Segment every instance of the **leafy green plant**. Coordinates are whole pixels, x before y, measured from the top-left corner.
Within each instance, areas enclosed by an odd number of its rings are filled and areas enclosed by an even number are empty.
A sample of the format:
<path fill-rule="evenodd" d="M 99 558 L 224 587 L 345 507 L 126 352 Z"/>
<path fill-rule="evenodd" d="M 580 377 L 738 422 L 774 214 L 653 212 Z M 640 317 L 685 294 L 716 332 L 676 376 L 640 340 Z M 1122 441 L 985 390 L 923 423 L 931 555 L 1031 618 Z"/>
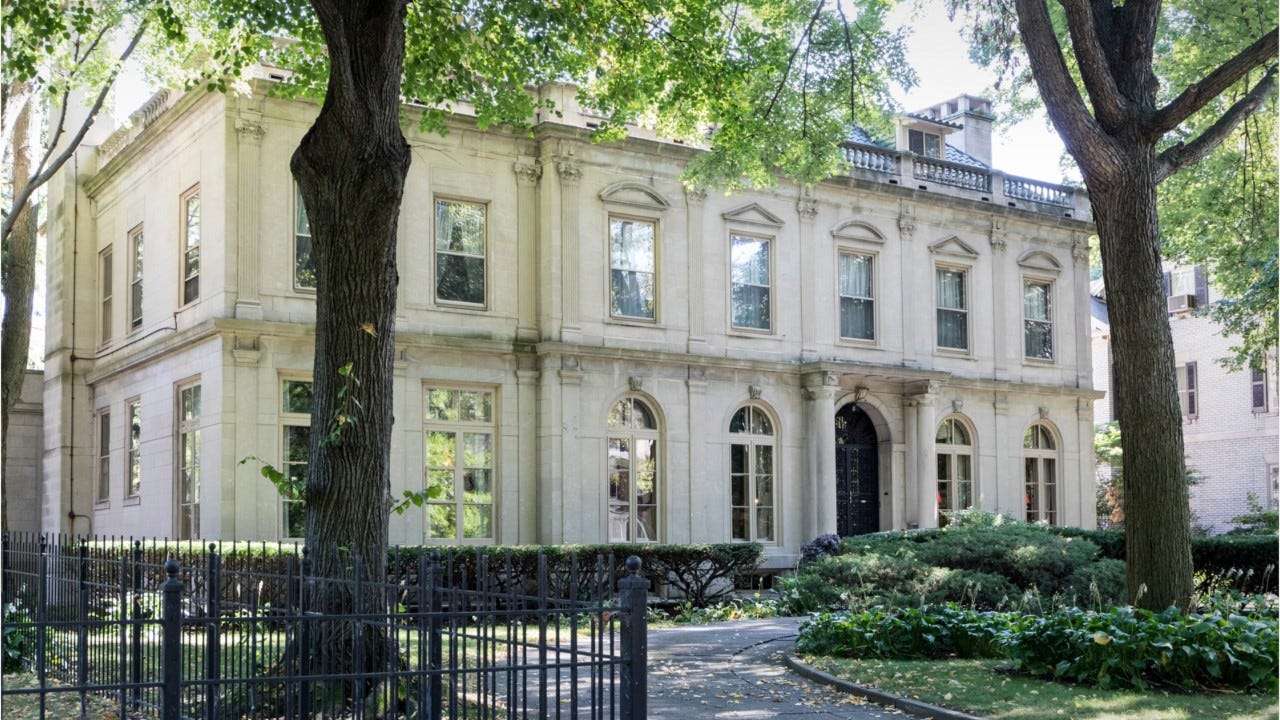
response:
<path fill-rule="evenodd" d="M 844 657 L 869 657 L 889 659 L 933 659 L 955 656 L 966 658 L 999 656 L 999 639 L 1015 615 L 962 609 L 952 604 L 914 608 L 877 608 L 859 613 L 820 614 L 809 619 L 801 627 L 796 649 L 803 653 Z"/>
<path fill-rule="evenodd" d="M 33 629 L 18 624 L 29 620 L 20 603 L 16 600 L 4 605 L 3 613 L 2 648 L 3 655 L 0 659 L 0 671 L 7 673 L 20 671 L 26 662 L 35 651 L 36 640 Z"/>

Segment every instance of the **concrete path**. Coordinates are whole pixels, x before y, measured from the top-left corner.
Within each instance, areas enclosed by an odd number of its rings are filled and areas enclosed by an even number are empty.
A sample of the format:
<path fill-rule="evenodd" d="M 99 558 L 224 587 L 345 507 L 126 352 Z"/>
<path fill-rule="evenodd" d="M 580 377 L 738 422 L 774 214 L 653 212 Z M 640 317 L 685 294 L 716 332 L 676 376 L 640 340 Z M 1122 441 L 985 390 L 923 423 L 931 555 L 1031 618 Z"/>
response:
<path fill-rule="evenodd" d="M 774 718 L 801 720 L 863 720 L 904 717 L 897 709 L 885 708 L 800 677 L 787 669 L 782 659 L 791 651 L 800 620 L 787 618 L 653 629 L 649 633 L 649 720 L 766 720 Z"/>

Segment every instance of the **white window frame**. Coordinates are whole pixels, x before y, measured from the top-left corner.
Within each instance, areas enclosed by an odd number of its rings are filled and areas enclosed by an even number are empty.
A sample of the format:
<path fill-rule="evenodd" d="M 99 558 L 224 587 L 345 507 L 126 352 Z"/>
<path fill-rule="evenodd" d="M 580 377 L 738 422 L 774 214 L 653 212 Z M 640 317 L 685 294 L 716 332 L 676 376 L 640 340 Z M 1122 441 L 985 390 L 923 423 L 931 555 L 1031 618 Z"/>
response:
<path fill-rule="evenodd" d="M 114 310 L 113 306 L 114 294 L 114 266 L 113 247 L 109 245 L 99 253 L 98 266 L 100 305 L 99 332 L 100 346 L 106 346 L 112 341 L 114 333 Z"/>
<path fill-rule="evenodd" d="M 1062 484 L 1062 464 L 1060 451 L 1061 443 L 1058 434 L 1050 424 L 1042 422 L 1035 422 L 1030 425 L 1024 433 L 1023 448 L 1024 470 L 1024 521 L 1029 522 L 1047 521 L 1049 525 L 1062 525 L 1062 503 L 1060 495 Z M 1027 505 L 1027 486 L 1031 484 L 1026 476 L 1026 461 L 1031 461 L 1037 490 L 1037 506 L 1034 517 Z M 1026 448 L 1026 434 L 1040 428 L 1048 435 L 1053 448 Z M 1046 507 L 1046 498 L 1052 498 L 1052 510 Z M 1052 461 L 1051 472 L 1046 470 L 1046 461 Z"/>
<path fill-rule="evenodd" d="M 1022 343 L 1024 360 L 1029 363 L 1046 364 L 1056 363 L 1058 352 L 1058 346 L 1056 334 L 1057 324 L 1055 320 L 1056 304 L 1055 300 L 1056 284 L 1052 279 L 1034 276 L 1023 276 L 1022 288 L 1023 332 Z M 1031 323 L 1048 326 L 1050 356 L 1046 358 L 1032 356 L 1027 354 L 1027 341 Z M 1046 319 L 1029 318 L 1026 313 L 1026 293 L 1032 285 L 1045 287 L 1046 301 Z"/>
<path fill-rule="evenodd" d="M 429 437 L 432 432 L 450 433 L 454 435 L 453 498 L 427 498 L 423 510 L 423 542 L 430 544 L 492 544 L 497 540 L 500 490 L 499 485 L 499 387 L 490 385 L 472 385 L 427 381 L 422 384 L 423 419 L 422 442 L 423 452 L 422 465 L 423 471 L 422 488 L 430 488 Z M 487 504 L 489 515 L 489 534 L 484 536 L 465 537 L 465 510 L 468 505 L 480 507 L 484 503 L 466 503 L 466 484 L 465 439 L 467 434 L 485 434 L 489 435 L 490 464 L 489 470 L 490 500 Z M 489 395 L 490 417 L 488 421 L 466 420 L 442 420 L 429 418 L 429 394 L 432 390 L 485 393 Z M 454 532 L 450 537 L 434 537 L 429 534 L 431 508 L 453 506 Z"/>
<path fill-rule="evenodd" d="M 1176 366 L 1175 371 L 1180 409 L 1183 419 L 1189 421 L 1197 419 L 1199 414 L 1200 405 L 1199 398 L 1198 363 L 1194 361 L 1190 361 Z"/>
<path fill-rule="evenodd" d="M 606 304 L 611 320 L 651 325 L 659 323 L 660 309 L 660 222 L 656 218 L 618 213 L 608 213 L 606 238 L 607 246 L 605 250 L 608 267 L 608 273 L 606 279 Z M 615 220 L 639 224 L 650 224 L 653 228 L 652 272 L 613 266 L 613 224 Z M 615 313 L 613 307 L 613 272 L 616 270 L 652 275 L 653 297 L 653 310 L 651 318 L 641 315 L 630 315 Z"/>
<path fill-rule="evenodd" d="M 604 502 L 605 534 L 606 542 L 632 542 L 636 543 L 661 542 L 665 532 L 665 513 L 666 505 L 663 501 L 665 450 L 662 439 L 662 420 L 655 402 L 648 397 L 636 394 L 626 394 L 608 405 L 608 413 L 624 402 L 641 403 L 653 418 L 654 429 L 610 425 L 606 416 L 605 429 L 605 483 Z M 654 524 L 655 537 L 637 537 L 636 529 L 642 527 L 639 521 L 639 506 L 637 502 L 637 453 L 635 449 L 638 440 L 651 441 L 654 455 L 653 480 L 653 503 L 650 507 L 656 516 Z M 616 522 L 614 507 L 623 507 L 613 501 L 610 486 L 609 448 L 613 440 L 626 441 L 628 448 L 628 498 L 625 507 L 626 539 L 615 539 L 611 525 Z"/>
<path fill-rule="evenodd" d="M 971 288 L 972 268 L 966 265 L 943 263 L 935 263 L 932 286 L 934 298 L 935 311 L 934 315 L 935 325 L 934 332 L 935 350 L 939 353 L 969 356 L 972 352 L 973 338 L 973 330 L 971 306 L 972 295 Z M 938 332 L 941 326 L 937 319 L 940 311 L 963 313 L 965 321 L 965 347 L 961 348 L 939 345 Z M 945 308 L 940 305 L 938 282 L 939 272 L 959 272 L 962 276 L 962 283 L 965 302 L 961 308 Z"/>
<path fill-rule="evenodd" d="M 935 452 L 937 457 L 946 459 L 948 471 L 948 477 L 946 481 L 952 485 L 950 506 L 944 507 L 940 502 L 938 509 L 938 526 L 942 527 L 948 524 L 943 513 L 963 510 L 973 507 L 977 497 L 976 433 L 972 424 L 963 415 L 951 414 L 943 418 L 935 430 Z M 960 456 L 967 456 L 969 460 L 968 492 L 970 503 L 967 507 L 958 507 L 959 491 L 958 469 Z M 963 429 L 969 440 L 968 444 L 936 442 L 936 436 L 946 423 L 953 423 Z M 935 477 L 935 491 L 940 495 L 942 478 Z M 935 460 L 935 475 L 937 469 Z"/>
<path fill-rule="evenodd" d="M 1270 400 L 1269 375 L 1267 366 L 1263 364 L 1262 368 L 1250 368 L 1250 395 L 1252 412 L 1256 414 L 1264 414 L 1270 411 Z M 1257 389 L 1261 389 L 1262 397 L 1262 405 L 1257 405 L 1255 398 Z"/>
<path fill-rule="evenodd" d="M 179 308 L 196 303 L 200 300 L 201 249 L 203 230 L 203 206 L 200 196 L 200 185 L 197 183 L 183 193 L 180 198 L 179 279 Z M 197 203 L 196 212 L 197 222 L 194 234 L 189 224 L 190 204 L 193 199 Z M 187 286 L 190 281 L 194 281 L 194 294 L 188 298 Z M 193 256 L 195 271 L 191 269 Z"/>
<path fill-rule="evenodd" d="M 129 501 L 134 501 L 140 498 L 142 483 L 141 448 L 141 402 L 139 397 L 133 397 L 125 401 L 125 442 L 125 467 L 124 500 Z M 135 414 L 137 418 L 137 426 L 135 430 L 134 420 Z"/>
<path fill-rule="evenodd" d="M 312 243 L 309 260 L 314 275 L 315 269 L 314 247 L 313 236 L 300 189 L 295 181 L 294 186 L 294 200 L 292 232 L 292 263 L 291 284 L 294 291 L 298 293 L 312 295 L 317 291 L 315 285 L 304 285 L 299 280 L 299 241 L 303 238 Z M 306 233 L 301 230 L 302 220 L 306 222 Z"/>
<path fill-rule="evenodd" d="M 175 387 L 175 418 L 174 503 L 174 539 L 184 540 L 200 538 L 200 510 L 201 496 L 200 491 L 202 450 L 200 421 L 203 413 L 203 391 L 199 378 L 178 383 Z M 190 418 L 185 417 L 183 407 L 183 395 L 188 392 L 195 392 L 199 399 L 199 406 L 194 417 Z M 194 499 L 188 503 L 184 498 L 184 471 L 194 471 Z M 194 467 L 184 465 L 186 444 L 194 436 L 197 450 Z M 189 512 L 192 520 L 190 534 L 183 531 L 183 515 Z"/>
<path fill-rule="evenodd" d="M 779 472 L 779 425 L 774 414 L 761 403 L 755 402 L 738 406 L 730 416 L 728 439 L 729 456 L 727 466 L 729 473 L 729 525 L 731 542 L 756 542 L 766 545 L 779 545 L 780 538 L 778 502 L 780 493 Z M 758 452 L 762 446 L 770 449 L 771 502 L 768 507 L 760 506 L 757 467 Z M 737 473 L 733 472 L 733 447 L 741 445 L 745 448 L 746 473 L 742 474 L 745 480 L 744 499 L 752 503 L 748 505 L 735 505 L 733 501 L 733 482 Z M 733 512 L 745 508 L 747 517 L 747 537 L 735 537 Z M 767 434 L 752 433 L 749 419 L 752 412 L 762 414 L 769 424 L 771 432 Z M 759 528 L 759 510 L 769 510 L 772 514 L 772 537 L 762 537 Z M 732 432 L 733 419 L 740 412 L 747 412 L 748 425 L 746 432 Z"/>
<path fill-rule="evenodd" d="M 100 506 L 108 506 L 110 499 L 110 485 L 111 475 L 110 470 L 111 448 L 111 411 L 109 406 L 100 409 L 96 412 L 94 441 L 95 473 L 95 505 Z"/>
<path fill-rule="evenodd" d="M 776 321 L 776 295 L 773 291 L 776 268 L 775 236 L 731 230 L 728 235 L 728 297 L 727 302 L 729 326 L 734 333 L 747 333 L 759 335 L 771 335 L 775 333 Z M 733 248 L 735 239 L 753 240 L 765 242 L 768 248 L 768 285 L 762 285 L 751 283 L 734 283 L 733 278 Z M 735 285 L 750 287 L 765 287 L 768 306 L 767 328 L 760 328 L 735 324 L 735 315 L 733 289 Z"/>
<path fill-rule="evenodd" d="M 145 241 L 143 224 L 139 224 L 128 233 L 128 239 L 130 263 L 129 312 L 129 332 L 134 332 L 142 327 L 145 310 L 143 305 L 144 297 L 144 275 Z"/>
<path fill-rule="evenodd" d="M 439 307 L 477 311 L 487 310 L 492 289 L 492 265 L 490 257 L 491 253 L 490 202 L 486 200 L 443 194 L 433 196 L 432 207 L 431 261 L 432 271 L 431 279 L 433 300 Z M 440 232 L 438 210 L 440 203 L 479 206 L 483 211 L 483 230 L 482 235 L 483 251 L 479 256 L 471 254 L 440 250 L 438 234 Z M 483 300 L 477 303 L 440 297 L 440 258 L 441 254 L 481 260 L 483 264 L 484 281 Z"/>
<path fill-rule="evenodd" d="M 309 411 L 301 412 L 289 410 L 287 404 L 287 387 L 289 383 L 303 383 L 314 386 L 310 377 L 286 375 L 281 377 L 279 383 L 279 415 L 280 459 L 279 470 L 288 478 L 292 466 L 300 465 L 305 469 L 309 464 L 309 434 L 306 461 L 291 461 L 288 443 L 289 427 L 306 427 L 310 433 L 311 415 Z M 291 504 L 305 507 L 303 501 L 287 499 L 281 496 L 278 518 L 279 526 L 278 535 L 280 539 L 289 541 L 304 540 L 304 536 L 289 535 L 288 515 Z"/>
<path fill-rule="evenodd" d="M 841 246 L 837 248 L 836 279 L 837 301 L 836 314 L 837 336 L 841 342 L 853 343 L 863 345 L 873 345 L 878 342 L 879 334 L 879 304 L 876 300 L 878 254 Z M 846 256 L 863 258 L 868 261 L 870 278 L 869 283 L 870 295 L 865 297 L 855 296 L 847 296 L 842 293 L 840 282 L 841 264 Z M 843 335 L 843 322 L 842 309 L 843 301 L 846 297 L 856 300 L 862 300 L 871 304 L 871 314 L 872 330 L 870 338 L 857 338 Z"/>
<path fill-rule="evenodd" d="M 946 139 L 942 134 L 916 129 L 908 129 L 908 150 L 914 154 L 927 158 L 939 160 L 945 160 Z M 938 143 L 938 152 L 936 155 L 928 153 L 928 137 L 934 137 Z M 918 133 L 921 139 L 920 144 L 921 151 L 917 153 L 912 147 L 912 133 Z"/>

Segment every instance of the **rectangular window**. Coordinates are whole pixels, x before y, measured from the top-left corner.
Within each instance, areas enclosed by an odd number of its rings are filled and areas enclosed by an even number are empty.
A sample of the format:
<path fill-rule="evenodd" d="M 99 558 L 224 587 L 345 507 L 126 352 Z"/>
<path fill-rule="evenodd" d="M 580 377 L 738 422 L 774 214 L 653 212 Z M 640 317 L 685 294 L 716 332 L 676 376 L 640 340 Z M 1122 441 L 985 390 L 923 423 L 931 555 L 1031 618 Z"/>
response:
<path fill-rule="evenodd" d="M 98 416 L 98 441 L 96 451 L 97 489 L 96 498 L 98 502 L 108 502 L 110 495 L 110 424 L 111 416 L 108 411 L 101 411 Z"/>
<path fill-rule="evenodd" d="M 874 340 L 874 310 L 872 257 L 847 253 L 839 253 L 839 295 L 840 337 L 845 339 L 866 340 Z"/>
<path fill-rule="evenodd" d="M 1252 410 L 1256 413 L 1264 413 L 1268 411 L 1269 404 L 1268 399 L 1267 376 L 1265 367 L 1260 369 L 1256 368 L 1251 369 L 1251 380 Z"/>
<path fill-rule="evenodd" d="M 941 135 L 915 130 L 909 130 L 909 149 L 913 153 L 927 157 L 939 159 L 943 158 L 942 143 Z"/>
<path fill-rule="evenodd" d="M 107 344 L 112 338 L 113 272 L 113 252 L 111 248 L 107 248 L 100 254 L 100 278 L 101 300 L 100 335 L 101 344 Z"/>
<path fill-rule="evenodd" d="M 1052 307 L 1051 284 L 1046 282 L 1024 281 L 1024 357 L 1041 360 L 1053 360 Z"/>
<path fill-rule="evenodd" d="M 280 469 L 293 486 L 305 486 L 308 470 L 313 389 L 311 381 L 285 380 L 282 384 L 281 422 L 282 426 L 282 456 Z M 282 497 L 281 536 L 285 539 L 300 539 L 305 537 L 305 506 L 302 499 Z"/>
<path fill-rule="evenodd" d="M 138 226 L 130 233 L 129 240 L 131 260 L 130 295 L 130 331 L 141 327 L 143 320 L 143 273 L 144 239 L 142 226 Z"/>
<path fill-rule="evenodd" d="M 140 495 L 141 481 L 141 456 L 140 451 L 141 429 L 140 400 L 134 399 L 126 402 L 126 418 L 128 434 L 128 441 L 126 459 L 126 469 L 127 477 L 125 491 L 125 498 L 135 498 Z"/>
<path fill-rule="evenodd" d="M 294 289 L 314 290 L 316 286 L 316 277 L 314 261 L 312 253 L 312 238 L 307 214 L 300 190 L 295 186 L 295 227 L 294 250 Z"/>
<path fill-rule="evenodd" d="M 733 234 L 731 238 L 731 314 L 733 327 L 766 331 L 771 330 L 771 278 L 770 239 Z"/>
<path fill-rule="evenodd" d="M 436 297 L 438 301 L 484 306 L 486 295 L 485 241 L 486 235 L 486 205 L 475 203 L 437 199 L 435 236 L 436 254 Z"/>
<path fill-rule="evenodd" d="M 945 349 L 968 350 L 968 342 L 966 270 L 939 267 L 936 271 L 936 299 L 937 347 Z"/>
<path fill-rule="evenodd" d="M 431 540 L 493 540 L 495 431 L 494 392 L 485 390 L 428 387 L 424 389 L 425 421 L 425 486 L 428 496 L 426 503 L 426 539 Z"/>
<path fill-rule="evenodd" d="M 1186 418 L 1195 418 L 1198 414 L 1197 381 L 1197 364 L 1192 361 L 1176 368 L 1178 392 L 1182 415 Z"/>
<path fill-rule="evenodd" d="M 186 305 L 199 299 L 201 219 L 199 190 L 198 186 L 182 195 L 182 236 L 183 240 L 182 271 L 182 304 Z"/>
<path fill-rule="evenodd" d="M 200 535 L 200 436 L 201 386 L 196 384 L 182 387 L 178 389 L 177 462 L 176 494 L 177 502 L 176 539 L 198 539 Z"/>
<path fill-rule="evenodd" d="M 610 288 L 611 312 L 612 316 L 652 320 L 656 319 L 656 302 L 655 223 L 621 218 L 610 218 Z"/>
<path fill-rule="evenodd" d="M 1280 465 L 1271 464 L 1267 467 L 1269 496 L 1268 508 L 1273 511 L 1277 510 L 1280 506 Z"/>

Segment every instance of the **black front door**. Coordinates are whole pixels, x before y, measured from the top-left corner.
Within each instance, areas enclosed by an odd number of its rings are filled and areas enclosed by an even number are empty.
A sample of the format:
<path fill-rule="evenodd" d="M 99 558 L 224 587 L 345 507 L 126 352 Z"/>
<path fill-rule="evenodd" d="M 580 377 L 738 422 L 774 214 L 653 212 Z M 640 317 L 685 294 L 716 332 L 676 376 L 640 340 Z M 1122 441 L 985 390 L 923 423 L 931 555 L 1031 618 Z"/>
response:
<path fill-rule="evenodd" d="M 837 533 L 842 537 L 879 531 L 878 445 L 874 424 L 866 413 L 850 403 L 836 413 Z"/>

